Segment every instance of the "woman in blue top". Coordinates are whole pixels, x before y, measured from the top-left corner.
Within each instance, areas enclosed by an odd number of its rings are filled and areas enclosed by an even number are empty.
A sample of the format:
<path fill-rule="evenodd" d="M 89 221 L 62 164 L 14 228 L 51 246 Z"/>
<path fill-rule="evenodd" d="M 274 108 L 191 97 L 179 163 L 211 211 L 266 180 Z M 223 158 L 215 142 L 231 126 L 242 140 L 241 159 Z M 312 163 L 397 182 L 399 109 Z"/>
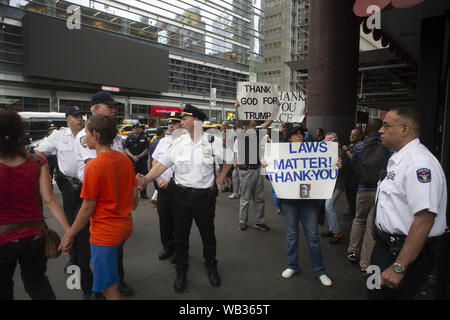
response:
<path fill-rule="evenodd" d="M 299 223 L 301 220 L 309 251 L 309 255 L 314 275 L 319 279 L 324 286 L 331 286 L 332 282 L 326 275 L 322 257 L 321 248 L 318 230 L 318 214 L 320 207 L 320 200 L 281 199 L 280 200 L 281 213 L 285 224 L 286 238 L 286 251 L 288 263 L 287 268 L 282 274 L 282 278 L 289 278 L 299 271 L 299 252 L 298 247 Z M 288 127 L 287 137 L 289 142 L 304 142 L 304 131 L 300 123 L 293 123 Z"/>

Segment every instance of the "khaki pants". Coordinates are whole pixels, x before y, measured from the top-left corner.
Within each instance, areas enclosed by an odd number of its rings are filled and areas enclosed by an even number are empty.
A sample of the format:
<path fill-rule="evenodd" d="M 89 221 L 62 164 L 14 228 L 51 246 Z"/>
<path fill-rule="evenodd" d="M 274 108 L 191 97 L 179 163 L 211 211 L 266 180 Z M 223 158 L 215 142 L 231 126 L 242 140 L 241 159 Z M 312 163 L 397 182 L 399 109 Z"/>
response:
<path fill-rule="evenodd" d="M 350 238 L 350 243 L 347 252 L 350 253 L 360 254 L 360 266 L 363 268 L 367 268 L 370 264 L 371 255 L 375 242 L 372 236 L 373 222 L 373 218 L 375 210 L 375 200 L 376 192 L 358 192 L 356 199 L 356 214 L 352 226 Z"/>

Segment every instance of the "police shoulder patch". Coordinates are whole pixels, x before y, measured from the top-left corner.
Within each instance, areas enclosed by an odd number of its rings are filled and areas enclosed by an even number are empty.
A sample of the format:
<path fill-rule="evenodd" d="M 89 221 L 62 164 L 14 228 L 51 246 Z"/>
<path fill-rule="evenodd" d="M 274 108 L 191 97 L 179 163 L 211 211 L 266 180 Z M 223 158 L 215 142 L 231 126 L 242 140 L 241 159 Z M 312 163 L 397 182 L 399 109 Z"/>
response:
<path fill-rule="evenodd" d="M 431 170 L 426 168 L 421 168 L 416 171 L 417 175 L 418 181 L 422 183 L 427 183 L 431 181 Z"/>

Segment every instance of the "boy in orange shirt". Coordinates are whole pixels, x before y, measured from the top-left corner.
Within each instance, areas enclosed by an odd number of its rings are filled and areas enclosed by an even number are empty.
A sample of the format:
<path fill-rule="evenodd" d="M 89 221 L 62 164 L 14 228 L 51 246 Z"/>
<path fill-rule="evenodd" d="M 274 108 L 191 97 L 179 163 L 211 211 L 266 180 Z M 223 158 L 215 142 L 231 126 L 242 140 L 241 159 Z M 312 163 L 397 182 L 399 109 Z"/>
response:
<path fill-rule="evenodd" d="M 115 121 L 112 117 L 99 114 L 91 117 L 86 124 L 86 141 L 90 149 L 96 149 L 97 157 L 87 163 L 85 168 L 83 186 L 80 197 L 84 199 L 82 205 L 74 223 L 61 241 L 60 250 L 67 251 L 70 247 L 74 236 L 90 221 L 91 264 L 93 271 L 93 292 L 103 291 L 106 299 L 120 299 L 118 264 L 118 255 L 125 240 L 132 234 L 132 220 L 131 211 L 137 207 L 138 197 L 137 184 L 132 164 L 126 155 L 117 151 L 113 151 L 110 147 L 117 133 Z"/>

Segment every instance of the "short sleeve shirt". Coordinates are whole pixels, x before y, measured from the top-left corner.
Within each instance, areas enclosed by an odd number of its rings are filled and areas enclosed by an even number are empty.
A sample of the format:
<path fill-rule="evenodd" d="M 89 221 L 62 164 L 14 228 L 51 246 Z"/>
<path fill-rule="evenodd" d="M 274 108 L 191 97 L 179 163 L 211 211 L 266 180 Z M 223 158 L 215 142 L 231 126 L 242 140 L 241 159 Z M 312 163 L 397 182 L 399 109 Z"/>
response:
<path fill-rule="evenodd" d="M 130 236 L 132 229 L 132 221 L 131 212 L 133 208 L 133 190 L 137 184 L 133 167 L 127 156 L 120 152 L 116 151 L 99 153 L 97 157 L 86 164 L 84 176 L 85 178 L 80 197 L 84 199 L 95 200 L 97 204 L 94 212 L 90 219 L 90 242 L 97 245 L 104 246 L 112 246 L 119 245 Z"/>
<path fill-rule="evenodd" d="M 160 140 L 151 157 L 157 161 L 158 161 L 162 158 L 171 145 L 172 143 L 172 136 L 170 135 L 165 137 Z M 173 166 L 169 168 L 159 177 L 162 179 L 168 181 L 173 177 Z"/>
<path fill-rule="evenodd" d="M 175 184 L 187 187 L 202 189 L 208 188 L 212 186 L 214 182 L 214 158 L 217 163 L 222 163 L 224 162 L 231 163 L 233 159 L 233 155 L 231 151 L 227 150 L 224 151 L 223 145 L 221 139 L 216 139 L 211 143 L 208 139 L 209 134 L 203 133 L 202 137 L 199 142 L 194 143 L 188 133 L 175 140 L 159 162 L 169 169 L 174 164 L 175 178 Z"/>
<path fill-rule="evenodd" d="M 71 177 L 77 177 L 78 167 L 77 159 L 76 155 L 74 151 L 74 144 L 75 138 L 72 133 L 70 129 L 66 127 L 63 127 L 58 130 L 54 130 L 52 134 L 41 142 L 36 149 L 38 151 L 46 155 L 47 156 L 56 154 L 58 163 L 58 167 L 61 172 L 65 175 Z"/>
<path fill-rule="evenodd" d="M 436 215 L 434 223 L 428 237 L 440 236 L 445 230 L 446 224 L 447 191 L 445 175 L 439 162 L 424 145 L 420 143 L 419 139 L 414 139 L 400 150 L 392 155 L 388 162 L 386 177 L 379 183 L 377 191 L 377 205 L 376 224 L 378 228 L 388 233 L 407 235 L 413 221 L 415 214 L 425 209 Z"/>
<path fill-rule="evenodd" d="M 92 159 L 96 158 L 97 154 L 96 149 L 89 149 L 86 142 L 86 134 L 85 129 L 82 129 L 77 135 L 74 142 L 74 151 L 76 155 L 77 161 L 77 174 L 79 179 L 83 182 L 84 176 L 84 169 L 86 165 L 85 160 Z M 124 152 L 122 143 L 122 139 L 118 134 L 110 148 L 117 151 Z"/>

